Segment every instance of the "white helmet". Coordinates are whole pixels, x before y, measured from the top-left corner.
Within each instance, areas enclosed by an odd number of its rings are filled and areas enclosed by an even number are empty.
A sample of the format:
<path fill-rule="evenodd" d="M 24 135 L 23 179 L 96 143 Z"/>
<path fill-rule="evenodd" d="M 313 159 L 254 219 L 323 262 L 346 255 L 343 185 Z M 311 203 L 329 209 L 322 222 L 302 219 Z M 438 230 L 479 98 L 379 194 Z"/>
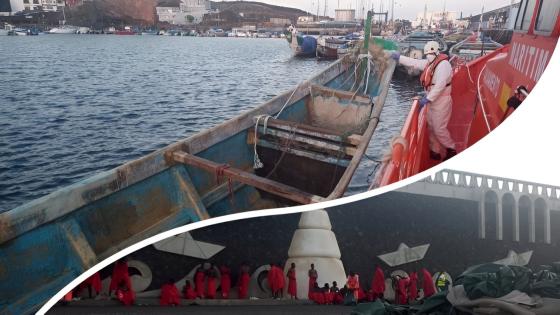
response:
<path fill-rule="evenodd" d="M 430 41 L 426 43 L 424 47 L 424 54 L 434 53 L 437 54 L 439 53 L 439 43 L 435 41 Z"/>

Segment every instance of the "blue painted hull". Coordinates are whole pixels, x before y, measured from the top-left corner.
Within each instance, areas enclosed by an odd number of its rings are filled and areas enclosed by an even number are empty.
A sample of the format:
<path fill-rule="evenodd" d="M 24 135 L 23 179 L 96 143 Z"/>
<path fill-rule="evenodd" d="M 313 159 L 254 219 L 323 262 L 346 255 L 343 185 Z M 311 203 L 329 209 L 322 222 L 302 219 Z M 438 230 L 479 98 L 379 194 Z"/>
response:
<path fill-rule="evenodd" d="M 346 56 L 310 80 L 258 107 L 208 130 L 114 169 L 77 183 L 0 215 L 0 314 L 27 314 L 35 311 L 73 279 L 96 264 L 123 249 L 146 238 L 182 225 L 235 212 L 294 205 L 309 197 L 309 203 L 340 197 L 346 188 L 375 128 L 378 118 L 370 116 L 383 104 L 394 67 L 393 61 L 381 71 L 370 73 L 355 79 L 353 56 Z M 335 88 L 342 91 L 340 102 L 333 106 L 334 111 L 344 112 L 349 108 L 367 118 L 359 123 L 348 123 L 347 129 L 360 140 L 358 144 L 352 144 L 343 137 L 344 145 L 332 140 L 336 135 L 326 134 L 329 138 L 317 138 L 318 130 L 338 128 L 328 116 L 330 110 L 324 89 Z M 252 176 L 253 184 L 241 177 L 219 176 L 219 170 L 211 171 L 192 164 L 181 163 L 176 156 L 177 152 L 216 163 Z M 281 128 L 283 123 L 310 125 L 308 134 L 291 131 L 299 146 L 285 148 L 279 145 L 285 132 Z M 254 135 L 256 115 L 278 115 L 274 120 L 280 127 L 262 131 L 263 126 L 258 126 L 258 139 Z M 266 180 L 285 186 L 295 187 L 295 196 L 275 194 L 275 190 L 266 187 Z M 266 167 L 259 170 L 253 170 L 255 143 Z M 345 95 L 360 94 L 361 103 L 354 99 L 344 100 Z M 325 185 L 324 175 L 329 175 L 330 185 Z M 351 91 L 352 86 L 360 88 L 360 93 Z M 368 103 L 372 99 L 377 100 L 375 105 Z"/>

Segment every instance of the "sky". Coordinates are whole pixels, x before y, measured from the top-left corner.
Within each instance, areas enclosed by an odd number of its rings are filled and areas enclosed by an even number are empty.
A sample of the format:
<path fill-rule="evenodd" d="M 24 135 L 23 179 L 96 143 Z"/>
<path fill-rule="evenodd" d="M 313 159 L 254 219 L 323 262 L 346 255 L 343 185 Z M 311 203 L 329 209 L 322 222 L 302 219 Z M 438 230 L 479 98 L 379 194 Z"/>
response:
<path fill-rule="evenodd" d="M 396 18 L 404 18 L 410 20 L 414 20 L 419 12 L 423 12 L 426 2 L 428 6 L 428 11 L 442 11 L 445 3 L 446 11 L 455 11 L 459 14 L 462 10 L 464 16 L 479 14 L 484 5 L 486 11 L 512 4 L 512 0 L 473 0 L 469 1 L 459 0 L 395 0 L 394 14 Z M 327 6 L 327 14 L 334 18 L 334 10 L 338 8 L 344 9 L 349 8 L 354 8 L 358 7 L 360 11 L 362 7 L 369 8 L 373 5 L 376 12 L 381 12 L 380 7 L 383 6 L 385 12 L 389 7 L 389 15 L 391 0 L 326 0 Z M 320 16 L 324 13 L 325 0 L 252 0 L 255 1 L 296 8 L 308 11 L 313 13 L 317 12 L 317 4 L 319 3 Z M 519 0 L 514 1 L 519 3 Z"/>

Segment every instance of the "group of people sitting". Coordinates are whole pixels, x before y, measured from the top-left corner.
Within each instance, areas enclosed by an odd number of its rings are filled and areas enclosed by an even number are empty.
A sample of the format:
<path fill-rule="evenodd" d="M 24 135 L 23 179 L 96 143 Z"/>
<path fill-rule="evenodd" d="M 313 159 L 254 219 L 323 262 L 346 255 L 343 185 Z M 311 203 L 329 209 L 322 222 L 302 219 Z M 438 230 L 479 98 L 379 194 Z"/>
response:
<path fill-rule="evenodd" d="M 359 275 L 353 272 L 348 277 L 346 283 L 343 288 L 339 289 L 336 281 L 333 281 L 331 286 L 326 282 L 323 287 L 319 287 L 317 280 L 318 274 L 312 263 L 309 273 L 309 291 L 308 298 L 318 304 L 335 304 L 354 305 L 360 302 L 370 302 L 380 299 L 385 299 L 386 284 L 384 271 L 378 266 L 376 268 L 370 289 L 366 291 L 360 285 Z M 433 281 L 432 276 L 428 270 L 422 268 L 421 272 L 422 278 L 422 290 L 418 289 L 420 284 L 417 272 L 410 272 L 407 276 L 395 275 L 391 278 L 391 283 L 394 293 L 394 303 L 400 305 L 413 304 L 422 299 L 427 298 L 433 295 L 439 290 L 445 289 L 439 285 L 444 286 L 449 285 L 449 281 L 445 279 L 445 273 L 439 273 L 437 280 L 437 288 Z"/>
<path fill-rule="evenodd" d="M 193 279 L 194 285 L 187 279 L 180 292 L 172 278 L 161 286 L 160 305 L 180 305 L 182 298 L 187 300 L 202 299 L 229 299 L 232 286 L 231 270 L 226 266 L 217 267 L 207 263 L 196 270 Z M 325 283 L 321 288 L 317 282 L 318 272 L 312 263 L 308 272 L 308 299 L 318 304 L 337 304 L 352 305 L 361 302 L 372 301 L 385 298 L 386 285 L 384 271 L 378 266 L 375 271 L 370 289 L 366 291 L 360 284 L 359 274 L 353 272 L 349 275 L 343 288 L 339 288 L 337 282 Z M 444 273 L 439 273 L 437 279 L 438 289 L 432 279 L 432 275 L 425 269 L 420 272 L 422 279 L 422 290 L 418 289 L 420 283 L 417 272 L 411 272 L 406 276 L 394 275 L 391 279 L 394 295 L 394 304 L 405 304 L 414 303 L 419 299 L 429 297 L 436 293 L 440 286 L 445 286 L 449 284 Z M 279 299 L 283 298 L 284 290 L 291 299 L 297 299 L 296 266 L 293 262 L 285 275 L 280 265 L 271 263 L 267 277 L 268 285 L 271 291 L 272 298 Z M 109 296 L 113 296 L 124 305 L 133 305 L 136 299 L 128 271 L 128 263 L 124 258 L 115 263 L 109 287 Z M 247 299 L 250 281 L 249 268 L 248 264 L 242 264 L 237 285 L 237 299 Z M 80 295 L 83 289 L 88 288 L 90 299 L 94 291 L 98 296 L 101 291 L 101 281 L 100 274 L 96 273 L 86 280 L 74 290 L 73 294 Z"/>

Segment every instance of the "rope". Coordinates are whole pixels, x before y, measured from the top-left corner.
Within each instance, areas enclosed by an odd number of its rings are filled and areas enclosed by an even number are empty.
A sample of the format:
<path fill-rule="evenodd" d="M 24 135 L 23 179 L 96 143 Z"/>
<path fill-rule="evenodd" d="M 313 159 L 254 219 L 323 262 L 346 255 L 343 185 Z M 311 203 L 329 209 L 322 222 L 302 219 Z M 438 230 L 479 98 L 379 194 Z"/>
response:
<path fill-rule="evenodd" d="M 256 122 L 254 130 L 254 161 L 253 168 L 255 169 L 259 169 L 263 167 L 264 167 L 264 165 L 260 159 L 258 153 L 257 153 L 258 133 L 258 126 L 261 118 L 265 118 L 265 125 L 267 121 L 266 116 L 268 115 L 260 115 L 258 116 L 257 117 Z"/>
<path fill-rule="evenodd" d="M 474 79 L 473 81 L 470 71 L 470 67 L 468 66 L 468 62 L 466 62 L 465 65 L 466 68 L 468 73 L 469 78 L 472 84 L 473 82 L 474 84 Z"/>
<path fill-rule="evenodd" d="M 221 179 L 224 175 L 224 171 L 229 168 L 230 168 L 230 164 L 222 164 L 216 168 L 215 173 L 217 185 L 221 185 Z M 233 210 L 234 208 L 235 210 L 234 195 L 233 182 L 231 178 L 232 177 L 227 176 L 228 192 L 230 204 Z"/>
<path fill-rule="evenodd" d="M 297 91 L 304 81 L 301 81 L 296 87 L 286 102 L 280 110 L 274 117 L 276 120 L 282 112 L 291 100 L 295 93 Z"/>
<path fill-rule="evenodd" d="M 493 131 L 492 130 L 490 126 L 490 124 L 486 115 L 486 111 L 484 105 L 480 91 L 480 81 L 482 74 L 484 71 L 486 67 L 486 63 L 479 74 L 477 82 L 477 88 L 478 96 L 481 107 L 483 114 L 484 119 L 489 132 Z"/>

